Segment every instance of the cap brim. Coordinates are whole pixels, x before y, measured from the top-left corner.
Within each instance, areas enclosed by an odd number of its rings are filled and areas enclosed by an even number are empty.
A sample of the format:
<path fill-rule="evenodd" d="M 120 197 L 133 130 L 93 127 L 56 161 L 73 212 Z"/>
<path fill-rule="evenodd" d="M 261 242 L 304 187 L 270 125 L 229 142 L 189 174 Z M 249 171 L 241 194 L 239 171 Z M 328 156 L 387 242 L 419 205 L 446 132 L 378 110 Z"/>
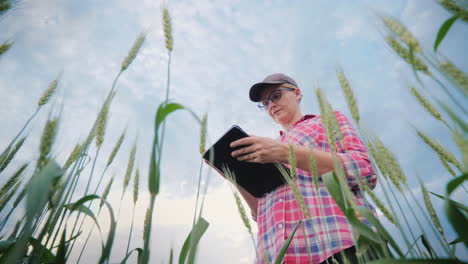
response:
<path fill-rule="evenodd" d="M 285 81 L 271 81 L 269 82 L 262 82 L 254 84 L 250 89 L 249 96 L 251 101 L 255 102 L 259 102 L 261 98 L 261 93 L 263 89 L 273 84 L 279 84 L 288 83 Z"/>

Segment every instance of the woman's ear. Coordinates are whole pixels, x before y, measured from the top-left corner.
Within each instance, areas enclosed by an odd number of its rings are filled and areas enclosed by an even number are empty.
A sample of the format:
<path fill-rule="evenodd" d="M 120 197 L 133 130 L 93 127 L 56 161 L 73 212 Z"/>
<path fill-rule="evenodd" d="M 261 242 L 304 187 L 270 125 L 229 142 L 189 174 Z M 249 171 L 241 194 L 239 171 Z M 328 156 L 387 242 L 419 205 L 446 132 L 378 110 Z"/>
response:
<path fill-rule="evenodd" d="M 296 95 L 296 98 L 300 101 L 302 97 L 302 94 L 300 89 L 298 87 L 295 91 Z"/>

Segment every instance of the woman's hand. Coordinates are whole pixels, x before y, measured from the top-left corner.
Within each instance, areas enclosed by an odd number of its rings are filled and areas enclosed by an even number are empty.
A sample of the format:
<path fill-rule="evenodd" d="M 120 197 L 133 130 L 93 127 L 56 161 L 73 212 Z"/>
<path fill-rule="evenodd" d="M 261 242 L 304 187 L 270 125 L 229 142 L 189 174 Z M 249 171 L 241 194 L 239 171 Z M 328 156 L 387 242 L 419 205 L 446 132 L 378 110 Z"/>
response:
<path fill-rule="evenodd" d="M 288 152 L 288 146 L 284 143 L 268 138 L 264 137 L 250 136 L 235 141 L 230 144 L 231 147 L 246 146 L 242 148 L 232 152 L 232 156 L 237 158 L 240 161 L 254 162 L 261 163 L 285 162 L 285 156 L 287 162 Z"/>

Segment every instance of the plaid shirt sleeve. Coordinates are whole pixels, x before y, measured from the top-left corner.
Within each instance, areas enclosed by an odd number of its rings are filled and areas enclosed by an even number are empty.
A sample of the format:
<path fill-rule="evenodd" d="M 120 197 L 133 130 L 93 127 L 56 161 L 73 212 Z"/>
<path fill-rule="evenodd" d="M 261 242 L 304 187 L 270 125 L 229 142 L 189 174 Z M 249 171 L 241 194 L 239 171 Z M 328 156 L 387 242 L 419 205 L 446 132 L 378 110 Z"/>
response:
<path fill-rule="evenodd" d="M 335 114 L 339 123 L 340 128 L 344 138 L 344 146 L 338 145 L 338 155 L 341 159 L 344 166 L 348 184 L 353 191 L 359 190 L 357 177 L 361 177 L 363 181 L 367 183 L 372 189 L 375 187 L 377 179 L 374 171 L 364 143 L 359 138 L 347 117 L 339 111 L 335 111 Z"/>

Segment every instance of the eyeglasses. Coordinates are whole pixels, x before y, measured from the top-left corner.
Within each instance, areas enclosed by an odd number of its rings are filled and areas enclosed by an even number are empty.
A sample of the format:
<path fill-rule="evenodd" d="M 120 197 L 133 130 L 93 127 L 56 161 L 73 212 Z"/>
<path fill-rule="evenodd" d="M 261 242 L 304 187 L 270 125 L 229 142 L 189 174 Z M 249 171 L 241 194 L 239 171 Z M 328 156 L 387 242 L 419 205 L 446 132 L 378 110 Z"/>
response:
<path fill-rule="evenodd" d="M 269 106 L 269 102 L 272 101 L 272 102 L 276 102 L 280 100 L 282 95 L 282 91 L 292 91 L 296 89 L 292 88 L 281 88 L 283 89 L 278 89 L 274 91 L 270 94 L 268 98 L 263 99 L 258 103 L 258 107 L 263 110 L 267 110 Z"/>

